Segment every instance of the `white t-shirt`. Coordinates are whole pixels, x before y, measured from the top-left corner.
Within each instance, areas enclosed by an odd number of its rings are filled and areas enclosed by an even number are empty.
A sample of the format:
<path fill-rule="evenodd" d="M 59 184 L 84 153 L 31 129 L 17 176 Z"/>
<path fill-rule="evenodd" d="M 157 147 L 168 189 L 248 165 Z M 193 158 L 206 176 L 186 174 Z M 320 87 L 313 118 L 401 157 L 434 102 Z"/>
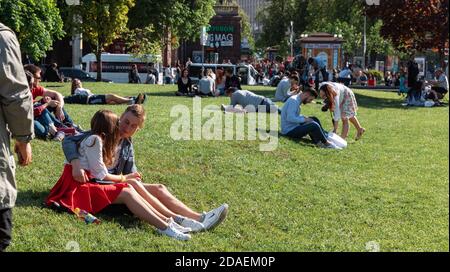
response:
<path fill-rule="evenodd" d="M 89 89 L 81 88 L 77 88 L 76 90 L 75 88 L 74 94 L 77 95 L 92 96 L 93 94 Z"/>
<path fill-rule="evenodd" d="M 85 170 L 89 171 L 93 177 L 102 181 L 108 173 L 107 168 L 103 161 L 102 151 L 103 145 L 101 138 L 97 135 L 92 135 L 82 140 L 78 149 L 80 156 L 79 158 L 80 162 L 80 167 Z"/>

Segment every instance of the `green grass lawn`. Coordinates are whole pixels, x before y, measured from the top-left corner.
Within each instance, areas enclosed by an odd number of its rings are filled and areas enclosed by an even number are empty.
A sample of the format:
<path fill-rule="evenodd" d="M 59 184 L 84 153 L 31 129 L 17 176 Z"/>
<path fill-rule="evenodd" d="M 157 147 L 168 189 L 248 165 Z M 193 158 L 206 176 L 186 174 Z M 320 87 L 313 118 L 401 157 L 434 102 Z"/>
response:
<path fill-rule="evenodd" d="M 70 241 L 78 243 L 81 251 L 367 251 L 366 244 L 372 241 L 378 243 L 381 251 L 449 251 L 449 107 L 431 108 L 405 108 L 401 106 L 402 100 L 396 93 L 355 90 L 359 106 L 358 117 L 367 131 L 361 141 L 350 140 L 348 149 L 340 151 L 320 149 L 313 146 L 307 141 L 296 142 L 280 137 L 278 148 L 271 152 L 259 152 L 260 141 L 175 141 L 169 136 L 170 127 L 176 119 L 169 116 L 172 106 L 180 104 L 192 107 L 192 98 L 173 96 L 175 86 L 169 86 L 85 83 L 85 87 L 96 93 L 113 93 L 131 96 L 141 91 L 150 94 L 145 106 L 148 116 L 145 126 L 134 138 L 137 164 L 147 183 L 164 183 L 173 194 L 198 211 L 208 210 L 225 202 L 230 205 L 230 212 L 225 222 L 213 231 L 193 235 L 190 242 L 180 242 L 157 234 L 154 228 L 130 216 L 124 215 L 99 214 L 102 225 L 86 225 L 69 213 L 57 213 L 42 206 L 42 202 L 62 172 L 64 160 L 60 142 L 33 140 L 33 165 L 17 170 L 19 192 L 17 206 L 14 210 L 14 241 L 8 251 L 70 251 Z M 99 108 L 108 108 L 121 115 L 126 106 L 101 106 L 67 105 L 66 109 L 77 123 L 88 129 L 91 117 Z M 313 104 L 302 107 L 304 114 L 318 116 L 327 129 L 331 129 L 330 115 L 320 111 L 320 105 Z M 248 89 L 273 98 L 274 89 L 265 87 L 248 87 Z M 202 99 L 202 105 L 228 103 L 228 97 Z M 51 88 L 68 95 L 69 84 L 46 84 Z M 350 139 L 354 139 L 355 129 L 351 127 Z"/>

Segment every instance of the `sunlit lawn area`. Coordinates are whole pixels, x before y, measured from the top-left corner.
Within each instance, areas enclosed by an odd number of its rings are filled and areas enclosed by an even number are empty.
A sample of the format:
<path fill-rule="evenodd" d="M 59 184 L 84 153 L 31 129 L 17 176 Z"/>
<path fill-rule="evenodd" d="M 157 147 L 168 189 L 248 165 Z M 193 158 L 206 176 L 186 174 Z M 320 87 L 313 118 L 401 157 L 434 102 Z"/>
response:
<path fill-rule="evenodd" d="M 192 109 L 192 98 L 174 96 L 175 86 L 137 85 L 97 83 L 84 83 L 85 87 L 96 93 L 114 93 L 125 96 L 145 92 L 150 95 L 145 106 L 148 116 L 145 126 L 134 138 L 137 164 L 144 177 L 145 182 L 166 184 L 171 192 L 197 211 L 208 210 L 225 202 L 230 205 L 230 212 L 225 222 L 212 232 L 194 234 L 192 241 L 182 242 L 158 235 L 154 228 L 128 215 L 99 213 L 102 225 L 86 225 L 71 214 L 55 212 L 42 206 L 42 202 L 62 172 L 64 160 L 60 142 L 33 140 L 33 163 L 30 167 L 17 169 L 19 193 L 14 215 L 13 243 L 8 251 L 68 251 L 70 240 L 78 243 L 81 251 L 366 251 L 366 244 L 372 241 L 378 243 L 381 251 L 449 251 L 449 107 L 429 108 L 405 108 L 401 106 L 402 100 L 396 93 L 355 89 L 359 106 L 358 117 L 367 131 L 362 140 L 357 142 L 353 140 L 355 132 L 352 127 L 348 149 L 340 151 L 318 149 L 307 141 L 297 142 L 281 137 L 276 149 L 271 152 L 260 152 L 260 140 L 226 141 L 175 141 L 170 136 L 170 128 L 176 118 L 170 117 L 171 107 L 182 104 Z M 99 108 L 108 108 L 121 115 L 126 106 L 101 106 L 67 105 L 66 109 L 75 121 L 84 128 L 89 128 L 90 118 Z M 320 111 L 321 105 L 312 104 L 302 107 L 303 114 L 318 116 L 327 129 L 331 129 L 330 115 Z M 202 106 L 228 104 L 228 97 L 202 99 Z M 274 88 L 249 86 L 248 89 L 273 98 Z M 53 89 L 69 95 L 69 84 L 46 84 Z"/>

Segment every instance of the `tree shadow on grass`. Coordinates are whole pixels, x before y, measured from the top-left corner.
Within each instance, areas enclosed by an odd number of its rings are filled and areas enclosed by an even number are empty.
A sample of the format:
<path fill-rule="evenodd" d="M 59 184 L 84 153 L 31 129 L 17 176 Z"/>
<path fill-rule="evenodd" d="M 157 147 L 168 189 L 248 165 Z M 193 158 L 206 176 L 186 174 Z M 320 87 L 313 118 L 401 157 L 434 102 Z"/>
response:
<path fill-rule="evenodd" d="M 404 106 L 401 104 L 405 103 L 403 98 L 397 99 L 399 98 L 383 98 L 368 96 L 363 94 L 357 93 L 355 93 L 355 97 L 357 101 L 359 107 L 363 107 L 371 109 L 388 109 L 386 108 L 395 109 L 411 110 L 415 110 L 419 107 Z"/>
<path fill-rule="evenodd" d="M 99 213 L 95 216 L 102 221 L 112 221 L 116 222 L 125 228 L 134 228 L 139 227 L 142 223 L 140 220 L 133 216 L 133 215 L 125 205 L 117 205 L 113 204 L 104 209 Z M 24 207 L 45 208 L 53 210 L 58 213 L 67 213 L 67 215 L 71 215 L 67 209 L 63 208 L 58 209 L 52 208 L 47 207 L 44 202 L 50 191 L 37 192 L 37 191 L 28 190 L 26 191 L 19 191 L 16 203 L 16 207 Z"/>

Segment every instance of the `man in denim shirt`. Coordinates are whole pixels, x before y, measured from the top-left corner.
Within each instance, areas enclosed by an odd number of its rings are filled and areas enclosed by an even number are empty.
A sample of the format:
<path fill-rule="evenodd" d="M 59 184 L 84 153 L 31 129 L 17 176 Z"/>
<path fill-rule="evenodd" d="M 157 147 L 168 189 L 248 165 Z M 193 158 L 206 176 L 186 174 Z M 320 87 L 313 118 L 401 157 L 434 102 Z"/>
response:
<path fill-rule="evenodd" d="M 161 184 L 147 184 L 143 183 L 144 188 L 155 198 L 151 199 L 146 199 L 157 211 L 168 217 L 173 217 L 176 222 L 181 225 L 192 229 L 192 231 L 200 231 L 212 229 L 222 222 L 226 217 L 228 210 L 228 205 L 224 204 L 219 207 L 208 212 L 199 213 L 194 211 L 175 197 L 168 191 L 167 187 Z M 119 123 L 119 128 L 121 139 L 119 155 L 113 168 L 108 169 L 109 173 L 118 175 L 122 174 L 126 175 L 132 173 L 137 172 L 137 168 L 135 164 L 133 146 L 131 138 L 139 128 L 143 127 L 145 120 L 145 112 L 143 107 L 139 104 L 129 105 L 121 117 Z M 63 150 L 67 160 L 72 166 L 72 174 L 75 180 L 82 183 L 88 182 L 83 170 L 80 166 L 78 148 L 78 144 L 92 133 L 87 132 L 76 136 L 66 137 L 63 142 Z M 177 214 L 182 216 L 173 216 Z"/>

